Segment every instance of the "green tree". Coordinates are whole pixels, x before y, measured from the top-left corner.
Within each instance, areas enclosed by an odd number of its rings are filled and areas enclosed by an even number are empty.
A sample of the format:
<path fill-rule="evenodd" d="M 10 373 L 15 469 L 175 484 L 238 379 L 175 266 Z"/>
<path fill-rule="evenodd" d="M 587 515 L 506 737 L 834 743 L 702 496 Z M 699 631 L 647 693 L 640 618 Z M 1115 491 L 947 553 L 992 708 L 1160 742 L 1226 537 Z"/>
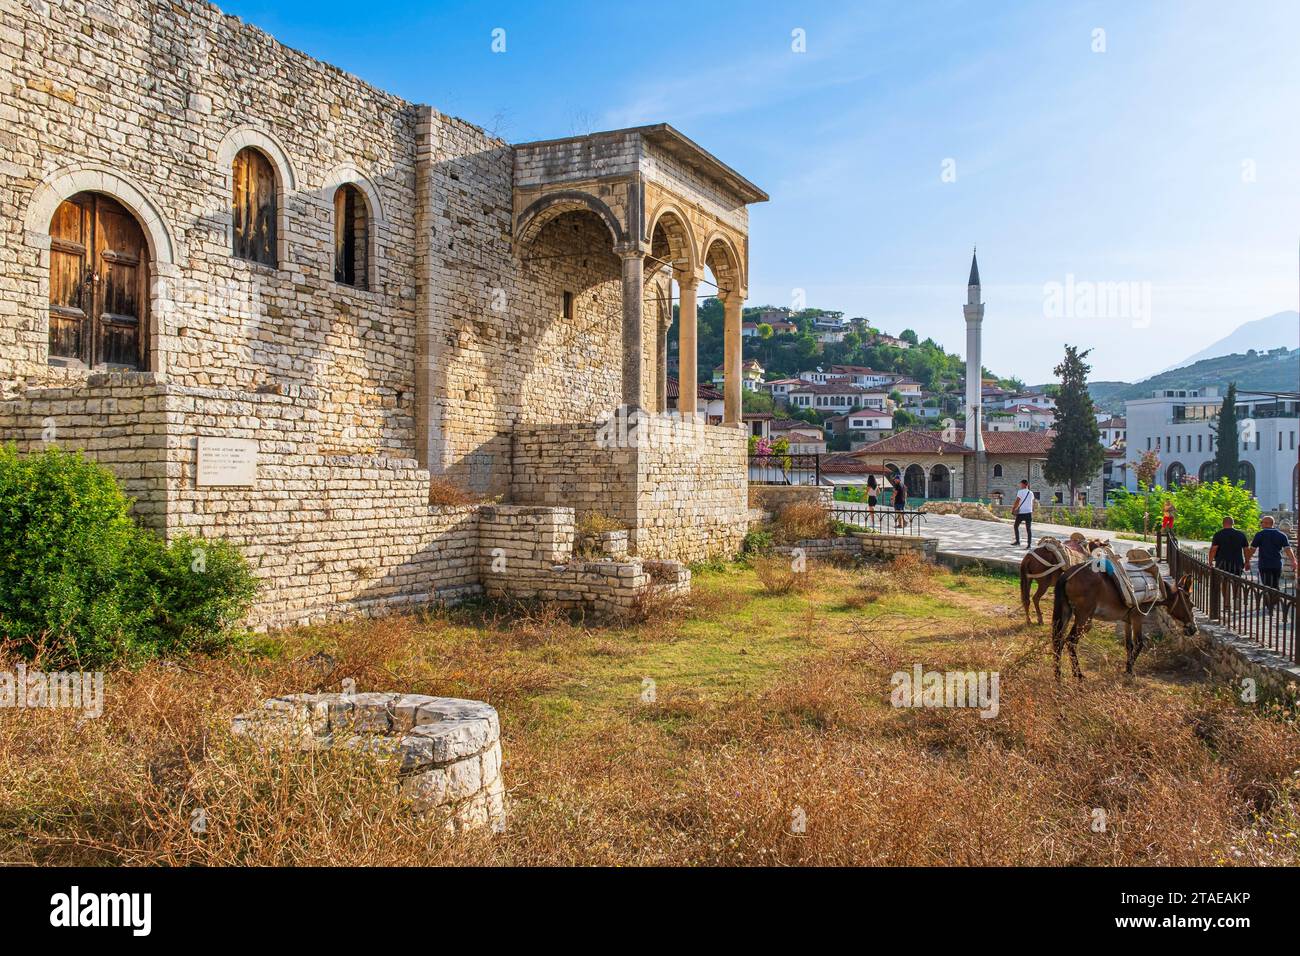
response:
<path fill-rule="evenodd" d="M 919 345 L 919 340 L 916 332 L 911 329 L 905 329 L 897 337 L 913 346 Z"/>
<path fill-rule="evenodd" d="M 1055 436 L 1048 453 L 1043 475 L 1049 482 L 1068 485 L 1071 505 L 1077 500 L 1077 487 L 1091 483 L 1104 463 L 1104 450 L 1100 442 L 1100 434 L 1093 403 L 1087 387 L 1087 375 L 1092 368 L 1084 361 L 1091 350 L 1080 352 L 1077 346 L 1066 346 L 1065 359 L 1053 369 L 1061 381 L 1056 403 Z"/>
<path fill-rule="evenodd" d="M 1214 430 L 1217 442 L 1216 452 L 1214 461 L 1215 477 L 1235 482 L 1239 475 L 1239 444 L 1236 410 L 1236 382 L 1230 382 Z"/>
<path fill-rule="evenodd" d="M 757 328 L 758 336 L 763 339 L 770 339 L 774 334 L 772 326 L 767 323 L 760 323 Z"/>

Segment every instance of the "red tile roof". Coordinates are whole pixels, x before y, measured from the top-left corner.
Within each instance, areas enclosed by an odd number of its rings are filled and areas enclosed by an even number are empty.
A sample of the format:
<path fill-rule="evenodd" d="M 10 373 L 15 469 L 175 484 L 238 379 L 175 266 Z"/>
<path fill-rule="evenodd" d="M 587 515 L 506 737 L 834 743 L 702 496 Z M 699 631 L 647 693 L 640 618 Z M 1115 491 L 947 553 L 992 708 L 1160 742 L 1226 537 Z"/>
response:
<path fill-rule="evenodd" d="M 964 445 L 964 430 L 955 429 L 951 441 L 945 441 L 940 432 L 909 429 L 865 446 L 852 454 L 965 454 L 972 451 Z M 1055 433 L 1048 430 L 1033 432 L 982 432 L 985 453 L 1042 457 L 1047 454 Z"/>
<path fill-rule="evenodd" d="M 716 400 L 723 400 L 724 396 L 720 391 L 705 383 L 698 383 L 697 388 L 697 399 Z M 680 388 L 678 379 L 668 376 L 667 383 L 667 397 L 674 399 L 679 397 Z"/>

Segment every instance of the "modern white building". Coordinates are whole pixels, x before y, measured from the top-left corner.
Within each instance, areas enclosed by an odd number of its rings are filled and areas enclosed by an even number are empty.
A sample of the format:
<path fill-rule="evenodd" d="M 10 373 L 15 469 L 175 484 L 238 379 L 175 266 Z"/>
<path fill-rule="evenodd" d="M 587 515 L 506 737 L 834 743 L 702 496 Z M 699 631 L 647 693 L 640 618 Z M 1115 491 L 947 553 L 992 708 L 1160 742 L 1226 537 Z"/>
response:
<path fill-rule="evenodd" d="M 1214 429 L 1224 399 L 1216 385 L 1192 389 L 1167 389 L 1154 391 L 1151 397 L 1126 402 L 1127 449 L 1129 460 L 1136 461 L 1147 451 L 1156 451 L 1160 460 L 1158 483 L 1167 487 L 1177 484 L 1187 475 L 1204 480 L 1212 478 L 1217 436 Z M 1238 437 L 1240 444 L 1240 478 L 1266 511 L 1283 507 L 1295 510 L 1300 432 L 1300 393 L 1237 393 Z M 1136 489 L 1136 469 L 1130 468 L 1125 482 L 1129 488 Z"/>

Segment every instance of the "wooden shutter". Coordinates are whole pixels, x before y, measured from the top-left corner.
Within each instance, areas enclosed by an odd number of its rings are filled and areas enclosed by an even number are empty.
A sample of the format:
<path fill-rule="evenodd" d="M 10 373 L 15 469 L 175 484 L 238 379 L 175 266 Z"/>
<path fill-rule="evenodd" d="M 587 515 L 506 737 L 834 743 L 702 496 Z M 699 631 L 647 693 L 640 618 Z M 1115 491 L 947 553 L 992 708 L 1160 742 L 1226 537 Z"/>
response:
<path fill-rule="evenodd" d="M 239 151 L 232 165 L 232 221 L 233 245 L 232 252 L 235 257 L 274 267 L 277 263 L 277 201 L 275 176 L 270 161 L 259 151 L 250 147 Z"/>

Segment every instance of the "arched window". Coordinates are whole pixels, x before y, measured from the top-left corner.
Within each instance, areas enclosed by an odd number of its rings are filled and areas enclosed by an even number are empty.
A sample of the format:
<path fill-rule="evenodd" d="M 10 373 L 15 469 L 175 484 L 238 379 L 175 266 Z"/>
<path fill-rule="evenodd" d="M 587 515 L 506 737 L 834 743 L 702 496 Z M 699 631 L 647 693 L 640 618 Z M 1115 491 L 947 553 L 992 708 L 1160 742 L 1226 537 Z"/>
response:
<path fill-rule="evenodd" d="M 1003 466 L 1000 464 L 995 464 L 993 467 L 993 477 L 998 478 L 1003 477 Z"/>
<path fill-rule="evenodd" d="M 270 160 L 254 147 L 245 147 L 236 154 L 232 164 L 232 253 L 235 257 L 273 267 L 277 266 L 277 188 L 275 172 Z"/>
<path fill-rule="evenodd" d="M 1246 461 L 1240 461 L 1238 468 L 1238 480 L 1244 485 L 1245 489 L 1253 494 L 1255 490 L 1256 479 L 1255 470 L 1252 464 Z"/>
<path fill-rule="evenodd" d="M 1186 476 L 1186 468 L 1179 462 L 1173 462 L 1168 467 L 1166 471 L 1166 487 L 1172 489 L 1178 487 Z"/>
<path fill-rule="evenodd" d="M 1208 460 L 1202 463 L 1198 470 L 1198 480 L 1203 483 L 1213 482 L 1215 479 L 1215 466 L 1213 460 Z"/>
<path fill-rule="evenodd" d="M 350 184 L 344 184 L 335 192 L 334 201 L 335 267 L 334 272 L 336 282 L 362 289 L 368 288 L 369 246 L 369 217 L 365 197 L 359 188 Z"/>

